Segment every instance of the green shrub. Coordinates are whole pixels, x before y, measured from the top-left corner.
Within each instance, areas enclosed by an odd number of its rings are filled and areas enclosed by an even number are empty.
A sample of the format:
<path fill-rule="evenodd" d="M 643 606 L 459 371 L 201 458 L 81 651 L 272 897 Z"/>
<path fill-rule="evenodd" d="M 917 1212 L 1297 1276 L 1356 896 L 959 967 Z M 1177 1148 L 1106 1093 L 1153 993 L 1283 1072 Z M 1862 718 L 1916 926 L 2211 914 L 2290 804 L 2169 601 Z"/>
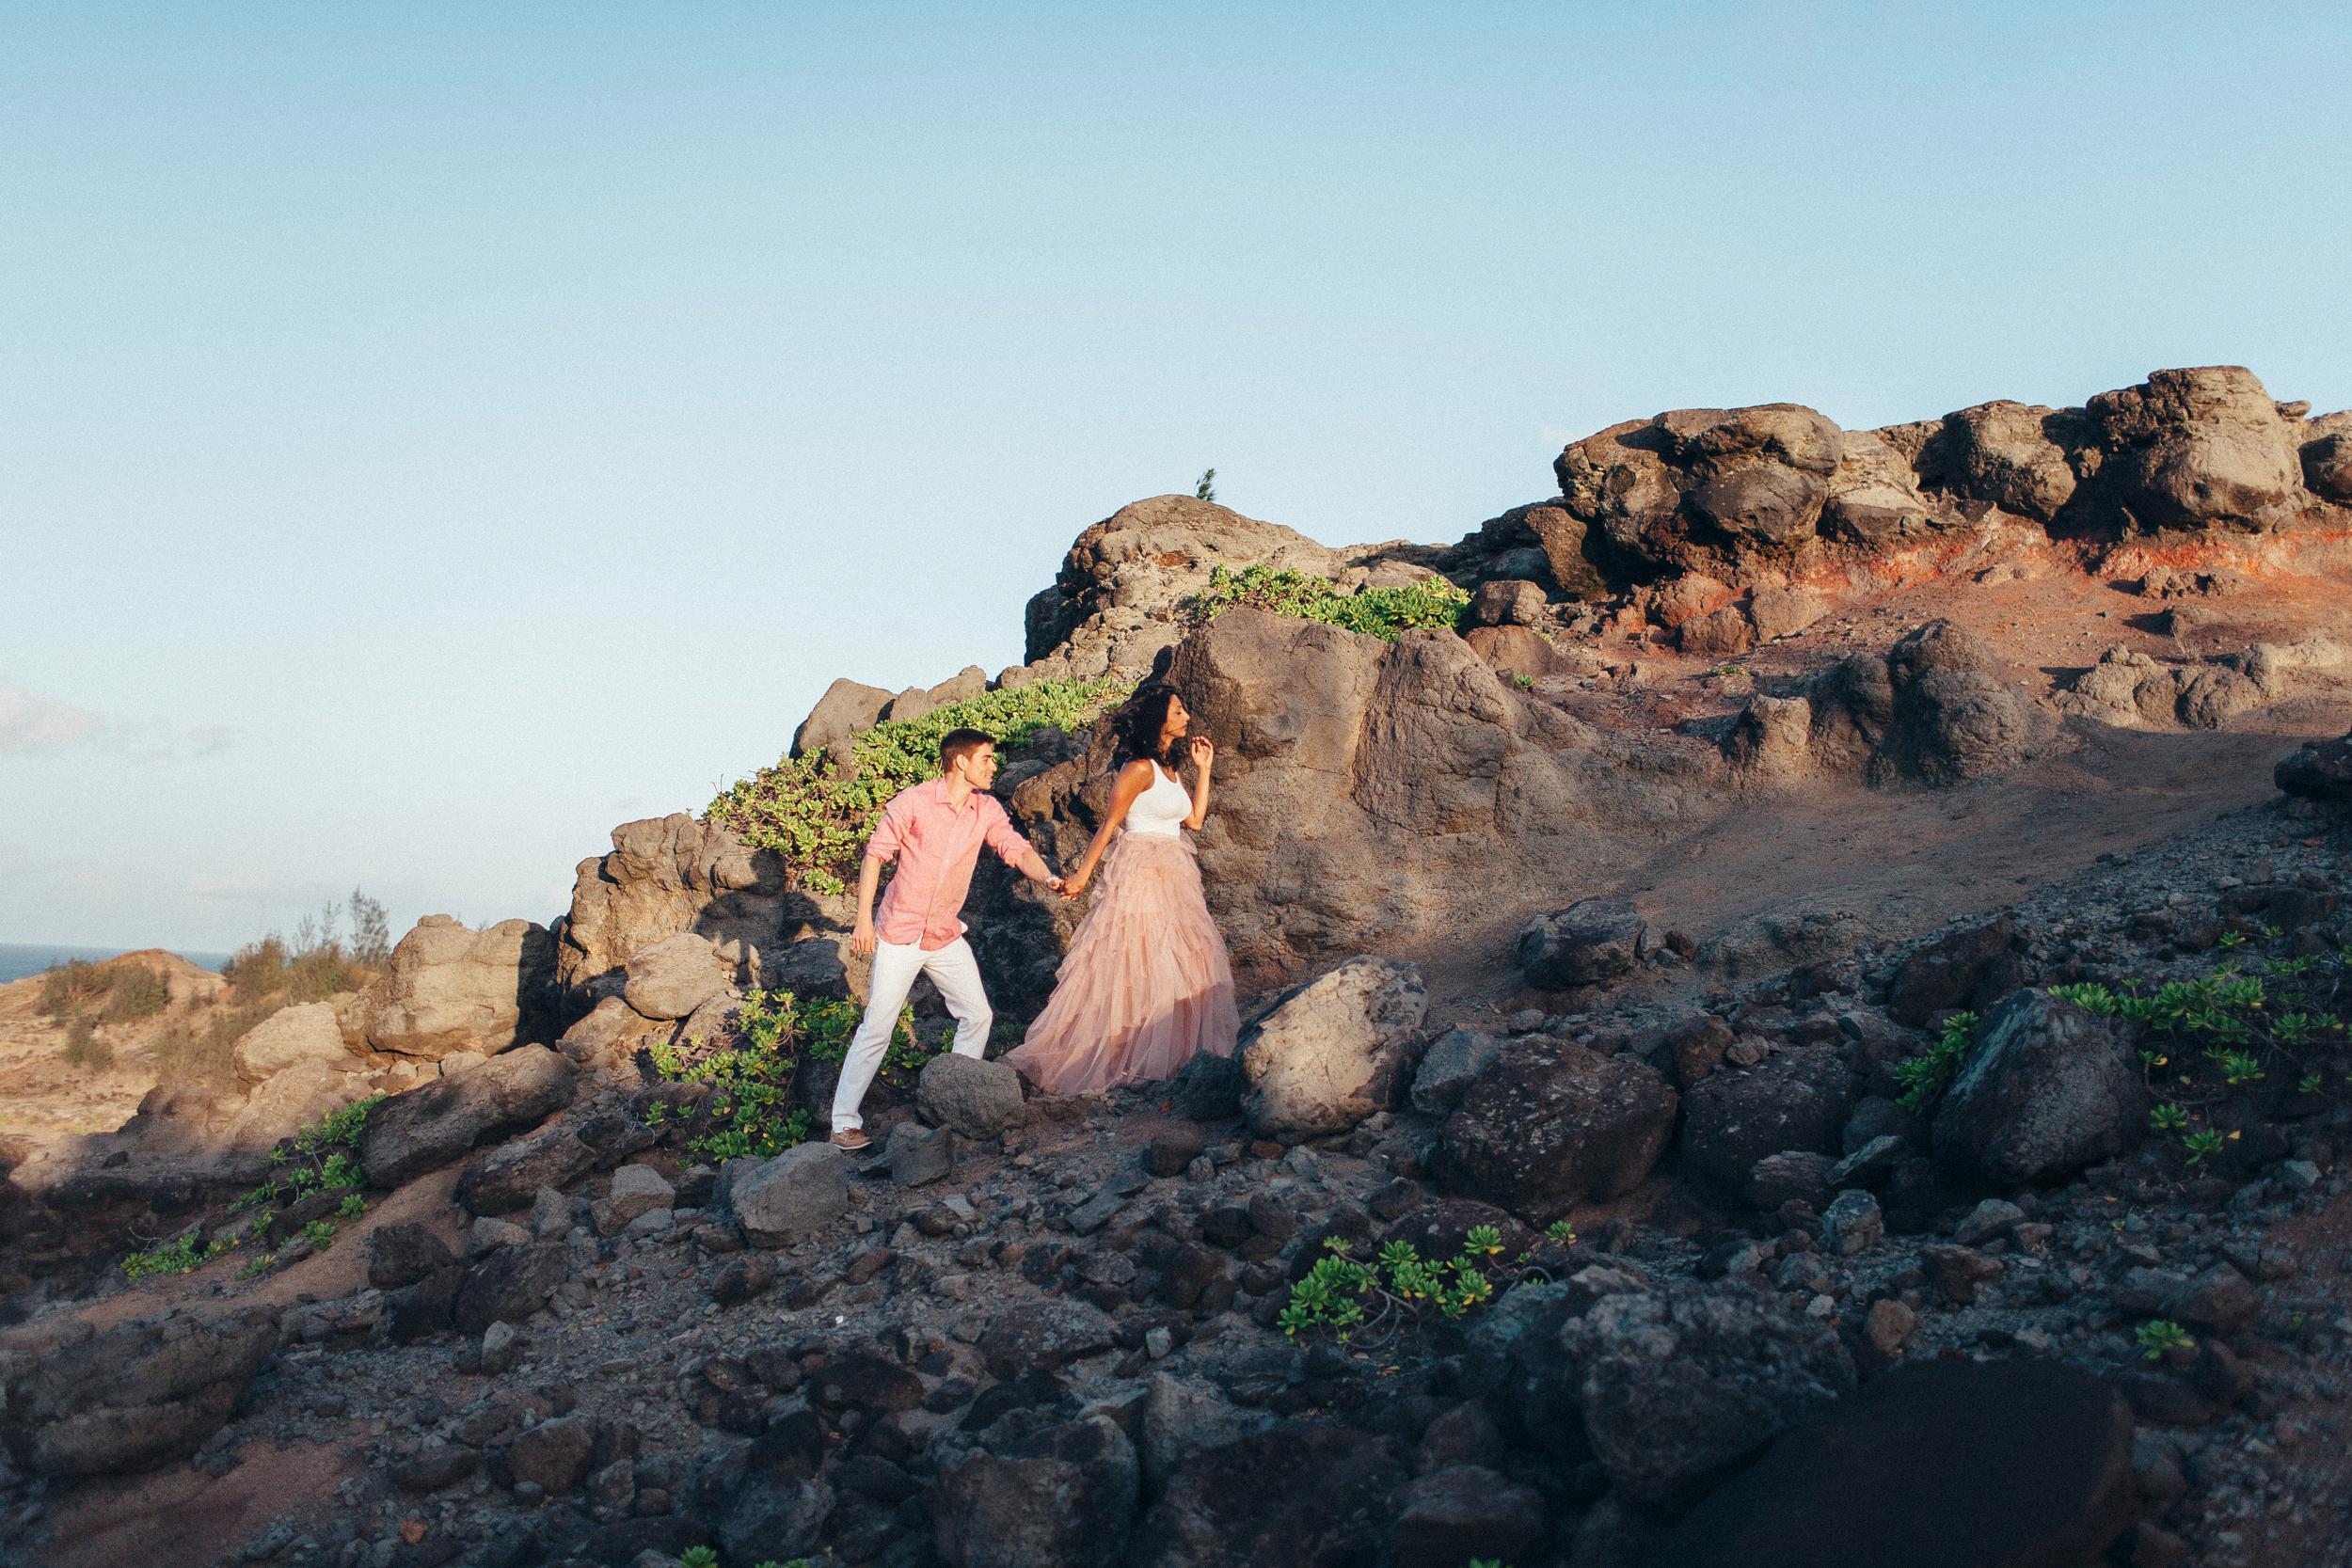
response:
<path fill-rule="evenodd" d="M 44 972 L 39 1004 L 41 1011 L 54 1020 L 60 1019 L 104 995 L 109 988 L 109 976 L 90 961 L 75 958 L 59 965 L 53 965 Z"/>
<path fill-rule="evenodd" d="M 1292 1288 L 1290 1299 L 1278 1317 L 1278 1324 L 1290 1338 L 1317 1330 L 1329 1330 L 1343 1344 L 1362 1331 L 1391 1327 L 1428 1306 L 1452 1320 L 1492 1299 L 1495 1288 L 1484 1271 L 1488 1259 L 1502 1251 L 1500 1232 L 1491 1227 L 1475 1227 L 1467 1233 L 1461 1254 L 1448 1262 L 1424 1261 L 1411 1243 L 1388 1243 L 1370 1265 L 1357 1260 L 1343 1239 L 1326 1239 L 1327 1254 Z"/>
<path fill-rule="evenodd" d="M 109 1070 L 114 1064 L 114 1053 L 110 1045 L 96 1038 L 91 1021 L 86 1017 L 75 1017 L 70 1025 L 62 1054 L 67 1063 L 77 1069 L 98 1072 Z"/>
<path fill-rule="evenodd" d="M 1924 1113 L 1946 1091 L 1970 1049 L 1979 1015 L 1961 1011 L 1947 1020 L 1938 1038 L 1922 1053 L 1896 1066 L 1895 1076 L 1903 1088 L 1899 1103 L 1915 1113 Z"/>
<path fill-rule="evenodd" d="M 154 1038 L 151 1046 L 159 1082 L 204 1085 L 228 1084 L 233 1077 L 231 1052 L 236 1040 L 278 1008 L 278 1003 L 265 999 L 247 1006 L 225 1009 L 201 1020 L 170 1020 Z"/>
<path fill-rule="evenodd" d="M 133 1279 L 163 1275 L 190 1273 L 230 1249 L 220 1241 L 206 1244 L 193 1229 L 154 1248 L 133 1253 L 125 1257 L 121 1266 L 126 1275 Z"/>
<path fill-rule="evenodd" d="M 141 964 L 127 964 L 115 969 L 100 1016 L 109 1022 L 132 1022 L 162 1013 L 169 1005 L 168 985 L 161 974 Z"/>
<path fill-rule="evenodd" d="M 1287 616 L 1316 621 L 1392 641 L 1409 627 L 1455 627 L 1471 598 L 1469 593 L 1435 573 L 1411 585 L 1347 591 L 1331 578 L 1294 570 L 1253 565 L 1235 571 L 1222 565 L 1213 568 L 1209 586 L 1187 602 L 1186 609 L 1195 625 L 1207 624 L 1230 609 L 1246 607 Z"/>
<path fill-rule="evenodd" d="M 809 1113 L 796 1104 L 792 1088 L 803 1062 L 841 1062 L 863 1013 L 855 1002 L 826 998 L 800 999 L 788 990 L 750 992 L 739 1011 L 739 1044 L 705 1053 L 699 1040 L 652 1047 L 651 1057 L 665 1081 L 711 1085 L 713 1095 L 691 1114 L 686 1148 L 714 1164 L 743 1156 L 769 1158 L 809 1138 Z M 914 1037 L 912 1006 L 902 1007 L 877 1079 L 904 1087 L 930 1055 Z M 649 1109 L 648 1120 L 659 1127 L 672 1119 L 666 1107 L 657 1104 Z"/>
<path fill-rule="evenodd" d="M 951 703 L 916 719 L 884 721 L 850 738 L 851 767 L 842 770 L 831 749 L 798 758 L 787 757 L 723 791 L 707 807 L 706 816 L 733 830 L 748 846 L 775 852 L 798 884 L 830 895 L 843 892 L 888 800 L 899 791 L 938 773 L 938 742 L 951 729 L 969 726 L 995 736 L 1000 753 L 1012 753 L 1044 726 L 1080 729 L 1131 689 L 1118 681 L 1047 680 Z"/>

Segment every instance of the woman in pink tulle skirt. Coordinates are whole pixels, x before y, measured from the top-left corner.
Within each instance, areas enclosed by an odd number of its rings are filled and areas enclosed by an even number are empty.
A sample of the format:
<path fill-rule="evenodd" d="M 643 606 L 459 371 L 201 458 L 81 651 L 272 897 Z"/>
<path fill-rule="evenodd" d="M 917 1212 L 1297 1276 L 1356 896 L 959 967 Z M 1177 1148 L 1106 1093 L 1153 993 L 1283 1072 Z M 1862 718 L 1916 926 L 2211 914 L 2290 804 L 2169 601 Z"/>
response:
<path fill-rule="evenodd" d="M 1078 897 L 1100 865 L 1104 887 L 1075 932 L 1052 997 L 1007 1060 L 1041 1089 L 1056 1094 L 1096 1093 L 1134 1081 L 1168 1078 L 1197 1052 L 1231 1056 L 1239 1032 L 1234 986 L 1227 950 L 1205 905 L 1194 847 L 1184 832 L 1200 828 L 1208 809 L 1214 746 L 1205 738 L 1184 739 L 1189 716 L 1173 689 L 1152 682 L 1136 692 L 1116 720 L 1122 761 L 1108 809 L 1076 870 L 1064 879 L 1063 897 Z M 1174 771 L 1180 745 L 1189 752 L 1198 781 L 1188 793 Z"/>

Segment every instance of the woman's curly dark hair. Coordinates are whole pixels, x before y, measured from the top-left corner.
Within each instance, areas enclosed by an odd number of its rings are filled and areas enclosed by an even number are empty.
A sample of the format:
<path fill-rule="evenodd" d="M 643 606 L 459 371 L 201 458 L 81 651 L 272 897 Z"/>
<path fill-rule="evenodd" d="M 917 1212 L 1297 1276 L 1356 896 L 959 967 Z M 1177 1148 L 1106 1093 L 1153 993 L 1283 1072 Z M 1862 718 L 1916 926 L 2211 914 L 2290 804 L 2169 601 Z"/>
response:
<path fill-rule="evenodd" d="M 1163 748 L 1160 739 L 1170 701 L 1178 695 L 1174 687 L 1157 682 L 1144 684 L 1114 715 L 1113 726 L 1118 747 L 1114 768 L 1120 768 L 1136 759 L 1152 759 L 1173 771 L 1176 766 L 1172 748 Z"/>

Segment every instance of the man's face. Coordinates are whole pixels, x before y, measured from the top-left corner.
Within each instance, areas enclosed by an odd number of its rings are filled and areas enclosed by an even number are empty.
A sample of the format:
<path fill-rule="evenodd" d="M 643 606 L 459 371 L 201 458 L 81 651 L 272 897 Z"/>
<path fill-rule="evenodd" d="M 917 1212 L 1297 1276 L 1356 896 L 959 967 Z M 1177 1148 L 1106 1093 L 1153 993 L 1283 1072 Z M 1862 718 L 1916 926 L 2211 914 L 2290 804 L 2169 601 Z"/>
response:
<path fill-rule="evenodd" d="M 985 790 L 991 786 L 997 770 L 997 759 L 993 746 L 985 745 L 966 753 L 950 766 L 950 773 L 960 775 L 975 788 Z"/>

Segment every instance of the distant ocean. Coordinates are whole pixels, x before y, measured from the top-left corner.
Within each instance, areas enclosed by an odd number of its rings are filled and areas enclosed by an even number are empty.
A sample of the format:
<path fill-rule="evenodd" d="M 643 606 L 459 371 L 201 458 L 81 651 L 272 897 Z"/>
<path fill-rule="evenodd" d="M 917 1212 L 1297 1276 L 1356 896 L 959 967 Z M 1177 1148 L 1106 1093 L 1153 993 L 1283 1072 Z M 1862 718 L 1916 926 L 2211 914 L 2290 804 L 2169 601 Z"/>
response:
<path fill-rule="evenodd" d="M 133 949 L 26 945 L 0 943 L 0 984 L 37 974 L 54 966 L 76 958 L 93 961 L 109 958 Z M 218 970 L 230 956 L 225 953 L 182 952 L 180 956 L 202 967 Z"/>

